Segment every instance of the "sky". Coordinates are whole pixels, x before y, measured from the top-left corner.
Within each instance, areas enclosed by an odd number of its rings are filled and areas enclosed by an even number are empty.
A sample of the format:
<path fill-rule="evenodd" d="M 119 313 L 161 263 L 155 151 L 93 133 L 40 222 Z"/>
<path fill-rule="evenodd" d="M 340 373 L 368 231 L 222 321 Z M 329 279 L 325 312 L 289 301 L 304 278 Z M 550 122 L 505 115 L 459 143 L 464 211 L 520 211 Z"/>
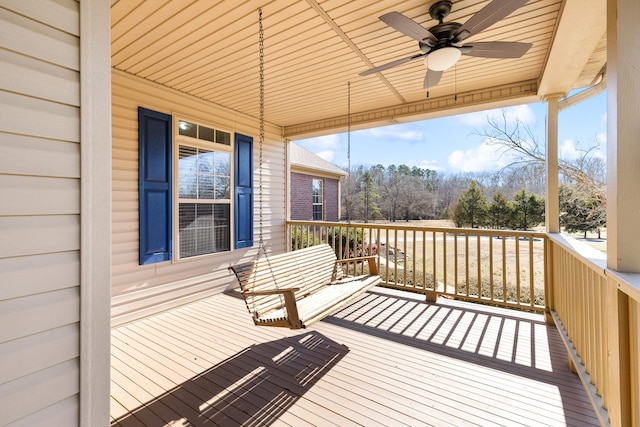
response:
<path fill-rule="evenodd" d="M 481 135 L 487 128 L 488 117 L 502 118 L 503 110 L 498 109 L 409 123 L 381 127 L 351 132 L 351 168 L 361 165 L 367 167 L 380 164 L 386 167 L 392 164 L 432 169 L 440 173 L 485 172 L 497 171 L 509 163 L 509 156 L 500 154 L 497 146 L 486 137 Z M 569 160 L 576 158 L 580 148 L 586 149 L 598 143 L 598 149 L 593 153 L 606 160 L 606 91 L 581 103 L 559 112 L 559 157 Z M 335 165 L 346 169 L 348 165 L 347 147 L 348 133 L 337 134 L 295 141 L 300 145 Z M 546 103 L 541 102 L 504 108 L 508 121 L 518 120 L 528 126 L 544 149 L 546 118 Z"/>

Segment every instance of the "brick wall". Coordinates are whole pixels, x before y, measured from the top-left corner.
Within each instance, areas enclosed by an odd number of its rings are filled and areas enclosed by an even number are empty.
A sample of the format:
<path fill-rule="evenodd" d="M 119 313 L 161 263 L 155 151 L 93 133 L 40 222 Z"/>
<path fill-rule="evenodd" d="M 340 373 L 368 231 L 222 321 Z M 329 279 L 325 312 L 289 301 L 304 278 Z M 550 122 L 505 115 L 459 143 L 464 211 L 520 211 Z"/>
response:
<path fill-rule="evenodd" d="M 324 219 L 327 221 L 338 221 L 338 195 L 339 181 L 336 179 L 324 178 Z"/>
<path fill-rule="evenodd" d="M 338 195 L 339 181 L 336 179 L 332 179 L 292 172 L 290 182 L 290 216 L 292 220 L 311 221 L 313 218 L 312 201 L 312 183 L 313 179 L 321 179 L 323 182 L 323 200 L 324 220 L 329 221 L 338 221 Z"/>
<path fill-rule="evenodd" d="M 311 190 L 313 177 L 308 175 L 293 172 L 291 173 L 290 188 L 290 198 L 291 220 L 297 220 L 308 221 L 312 220 L 312 195 Z"/>

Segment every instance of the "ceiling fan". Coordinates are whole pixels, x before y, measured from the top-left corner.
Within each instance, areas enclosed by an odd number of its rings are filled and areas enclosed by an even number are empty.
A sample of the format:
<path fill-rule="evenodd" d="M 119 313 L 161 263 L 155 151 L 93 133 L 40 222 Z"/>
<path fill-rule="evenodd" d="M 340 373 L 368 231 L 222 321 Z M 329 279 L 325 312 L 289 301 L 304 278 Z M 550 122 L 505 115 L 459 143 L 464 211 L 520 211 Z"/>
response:
<path fill-rule="evenodd" d="M 478 33 L 504 18 L 525 4 L 529 0 L 493 0 L 469 19 L 463 24 L 455 22 L 444 22 L 444 18 L 451 12 L 452 2 L 448 0 L 434 2 L 429 9 L 429 14 L 439 24 L 427 29 L 399 12 L 390 12 L 378 18 L 396 30 L 418 41 L 421 53 L 404 58 L 361 72 L 361 76 L 377 73 L 417 59 L 423 58 L 428 71 L 425 76 L 423 87 L 427 89 L 438 84 L 444 71 L 454 65 L 459 59 L 461 55 L 490 58 L 519 58 L 525 54 L 533 44 L 529 43 L 499 41 L 462 44 L 465 39 Z"/>

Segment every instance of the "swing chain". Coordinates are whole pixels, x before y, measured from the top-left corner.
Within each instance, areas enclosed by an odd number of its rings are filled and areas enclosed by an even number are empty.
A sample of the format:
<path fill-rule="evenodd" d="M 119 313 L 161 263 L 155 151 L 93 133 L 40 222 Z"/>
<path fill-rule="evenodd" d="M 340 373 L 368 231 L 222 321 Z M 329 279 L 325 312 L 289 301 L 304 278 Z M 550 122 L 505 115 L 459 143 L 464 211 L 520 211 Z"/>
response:
<path fill-rule="evenodd" d="M 264 132 L 264 34 L 262 18 L 262 10 L 259 8 L 259 125 L 260 123 L 259 132 L 259 251 L 262 250 L 266 252 L 264 248 L 263 233 L 263 177 L 262 173 L 263 167 L 263 147 L 265 130 Z"/>
<path fill-rule="evenodd" d="M 348 171 L 347 200 L 347 222 L 350 223 L 351 215 L 351 181 L 352 177 L 351 172 L 351 88 L 350 81 L 348 81 L 348 101 L 347 124 L 347 145 Z"/>

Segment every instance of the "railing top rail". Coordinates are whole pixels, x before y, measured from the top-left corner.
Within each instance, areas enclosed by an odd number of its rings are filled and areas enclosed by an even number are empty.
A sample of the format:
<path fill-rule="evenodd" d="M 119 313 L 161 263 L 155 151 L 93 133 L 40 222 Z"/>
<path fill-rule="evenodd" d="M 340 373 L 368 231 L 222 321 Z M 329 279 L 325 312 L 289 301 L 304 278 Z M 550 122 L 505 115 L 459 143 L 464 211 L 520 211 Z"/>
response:
<path fill-rule="evenodd" d="M 537 238 L 546 239 L 548 235 L 544 232 L 509 230 L 501 230 L 477 228 L 437 227 L 416 225 L 396 224 L 355 223 L 314 221 L 287 221 L 287 225 L 306 225 L 315 226 L 348 227 L 354 227 L 370 229 L 391 229 L 413 231 L 443 232 L 448 233 L 462 235 L 501 236 L 505 236 L 533 238 Z"/>
<path fill-rule="evenodd" d="M 606 261 L 606 254 L 600 252 L 593 248 L 592 248 L 569 237 L 558 233 L 550 233 L 547 236 L 552 242 L 571 252 L 575 257 L 579 259 L 593 270 L 603 277 L 605 277 L 607 268 Z"/>
<path fill-rule="evenodd" d="M 614 278 L 618 284 L 618 288 L 623 292 L 635 301 L 640 303 L 640 274 L 634 273 L 623 273 L 619 272 L 609 269 L 606 270 L 606 275 L 610 276 Z"/>

